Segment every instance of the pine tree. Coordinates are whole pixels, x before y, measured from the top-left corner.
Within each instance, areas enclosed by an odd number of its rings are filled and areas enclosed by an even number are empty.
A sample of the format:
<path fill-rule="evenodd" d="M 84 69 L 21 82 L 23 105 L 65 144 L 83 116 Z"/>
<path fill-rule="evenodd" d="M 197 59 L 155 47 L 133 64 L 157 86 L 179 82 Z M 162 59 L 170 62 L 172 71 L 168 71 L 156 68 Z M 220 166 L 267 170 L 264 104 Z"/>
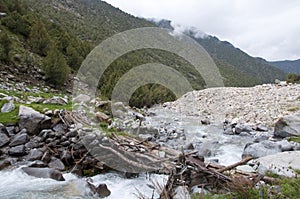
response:
<path fill-rule="evenodd" d="M 9 61 L 9 53 L 11 49 L 11 45 L 12 45 L 11 41 L 8 35 L 6 34 L 8 33 L 1 33 L 0 36 L 0 47 L 1 45 L 0 52 L 0 57 L 1 61 L 6 62 L 4 63 L 8 63 Z"/>
<path fill-rule="evenodd" d="M 48 47 L 51 41 L 49 36 L 44 25 L 41 21 L 38 21 L 37 23 L 32 26 L 30 34 L 30 44 L 33 52 L 34 52 L 42 56 L 46 56 L 47 54 Z"/>
<path fill-rule="evenodd" d="M 77 71 L 81 65 L 81 64 L 83 60 L 83 59 L 78 53 L 74 47 L 69 46 L 67 49 L 67 60 L 68 64 L 73 70 Z"/>
<path fill-rule="evenodd" d="M 51 45 L 49 49 L 48 55 L 44 58 L 43 65 L 43 67 L 46 77 L 49 81 L 51 83 L 58 87 L 58 86 L 62 86 L 63 84 L 67 79 L 70 72 L 70 69 L 66 62 L 62 53 L 53 45 Z"/>

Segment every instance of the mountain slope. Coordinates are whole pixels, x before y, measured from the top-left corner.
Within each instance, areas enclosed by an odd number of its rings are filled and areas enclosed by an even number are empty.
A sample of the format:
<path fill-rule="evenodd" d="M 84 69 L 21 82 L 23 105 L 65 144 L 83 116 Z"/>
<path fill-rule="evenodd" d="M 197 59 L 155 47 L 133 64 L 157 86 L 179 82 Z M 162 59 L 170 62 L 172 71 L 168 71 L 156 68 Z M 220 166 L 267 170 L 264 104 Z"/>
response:
<path fill-rule="evenodd" d="M 272 65 L 282 70 L 287 73 L 291 73 L 300 74 L 300 59 L 292 61 L 287 60 L 283 61 L 268 62 Z"/>
<path fill-rule="evenodd" d="M 2 1 L 9 2 L 15 2 L 18 6 L 20 1 L 25 5 L 28 13 L 20 14 L 22 20 L 14 20 L 20 22 L 20 27 L 23 27 L 29 21 L 28 31 L 32 32 L 34 25 L 35 27 L 36 36 L 40 29 L 42 33 L 38 44 L 42 44 L 46 42 L 46 47 L 38 48 L 32 46 L 32 39 L 37 38 L 30 34 L 24 37 L 24 28 L 19 28 L 21 32 L 15 33 L 3 23 L 2 17 L 0 19 L 4 30 L 8 33 L 11 38 L 16 36 L 16 39 L 12 39 L 17 45 L 21 45 L 22 49 L 17 52 L 27 52 L 20 55 L 32 54 L 35 60 L 40 60 L 33 62 L 30 61 L 30 65 L 37 66 L 43 69 L 43 62 L 59 70 L 58 65 L 62 65 L 67 69 L 69 65 L 74 75 L 79 67 L 82 61 L 90 49 L 89 44 L 93 47 L 100 43 L 103 40 L 117 33 L 134 28 L 156 26 L 153 22 L 138 18 L 124 12 L 100 0 L 22 0 L 16 1 L 4 0 L 0 0 L 0 6 Z M 201 43 L 212 56 L 219 69 L 226 86 L 250 86 L 264 82 L 270 82 L 276 78 L 280 78 L 281 74 L 280 70 L 275 69 L 262 61 L 252 58 L 241 51 L 231 46 L 227 48 L 226 43 L 212 37 L 202 40 L 191 32 L 189 34 Z M 105 72 L 101 78 L 98 86 L 102 96 L 109 99 L 113 89 L 119 79 L 132 68 L 139 65 L 147 63 L 161 63 L 172 67 L 182 73 L 195 89 L 199 90 L 205 88 L 205 83 L 201 75 L 187 61 L 172 53 L 158 50 L 148 49 L 131 52 L 115 60 Z M 137 90 L 134 94 L 131 101 L 131 105 L 136 106 L 143 106 L 175 99 L 174 93 L 160 85 L 153 84 L 144 86 Z M 16 68 L 17 63 L 9 63 L 8 68 Z M 12 8 L 8 17 L 13 18 L 14 8 Z M 9 54 L 16 54 L 12 49 Z M 18 64 L 24 66 L 24 61 Z M 58 56 L 61 60 L 54 60 Z M 52 50 L 48 50 L 51 46 Z M 0 64 L 6 65 L 4 62 Z M 252 61 L 255 60 L 258 64 Z"/>
<path fill-rule="evenodd" d="M 81 39 L 88 40 L 98 43 L 103 40 L 114 34 L 130 29 L 141 27 L 145 27 L 154 26 L 154 24 L 145 20 L 135 17 L 124 12 L 118 9 L 103 1 L 99 0 L 27 0 L 23 0 L 26 4 L 30 6 L 35 12 L 39 13 L 46 18 L 50 19 L 54 22 L 59 24 L 63 27 L 68 31 L 73 33 L 80 37 Z"/>
<path fill-rule="evenodd" d="M 251 57 L 240 49 L 236 48 L 230 43 L 226 41 L 221 41 L 216 37 L 208 35 L 200 31 L 198 31 L 194 28 L 185 28 L 184 33 L 188 35 L 197 41 L 212 57 L 216 63 L 222 63 L 227 65 L 231 67 L 236 71 L 243 74 L 256 80 L 255 82 L 265 83 L 274 82 L 275 79 L 284 79 L 285 75 L 283 71 L 271 65 L 266 61 L 264 59 Z M 172 27 L 171 21 L 167 20 L 161 20 L 159 21 L 153 21 L 160 27 L 169 29 L 176 30 L 176 27 Z M 184 30 L 181 27 L 179 31 Z M 217 65 L 220 66 L 220 64 Z"/>

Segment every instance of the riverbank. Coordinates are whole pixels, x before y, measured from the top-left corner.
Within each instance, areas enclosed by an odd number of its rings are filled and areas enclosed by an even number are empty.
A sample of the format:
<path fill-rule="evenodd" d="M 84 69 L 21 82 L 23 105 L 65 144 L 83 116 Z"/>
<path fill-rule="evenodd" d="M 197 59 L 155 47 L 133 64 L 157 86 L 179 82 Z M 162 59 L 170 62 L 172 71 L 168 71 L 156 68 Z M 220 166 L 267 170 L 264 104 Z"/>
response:
<path fill-rule="evenodd" d="M 8 123 L 0 126 L 0 171 L 0 178 L 13 174 L 13 176 L 36 176 L 29 178 L 36 180 L 40 178 L 60 180 L 65 180 L 64 185 L 70 185 L 70 177 L 76 181 L 84 183 L 85 188 L 78 194 L 84 197 L 95 194 L 105 193 L 112 196 L 112 185 L 103 181 L 104 185 L 98 180 L 90 183 L 88 176 L 99 179 L 103 176 L 109 175 L 113 170 L 120 171 L 111 176 L 124 178 L 124 182 L 131 182 L 131 177 L 142 184 L 151 182 L 145 177 L 137 177 L 136 173 L 150 172 L 170 174 L 172 164 L 178 164 L 179 154 L 192 154 L 200 160 L 204 159 L 206 164 L 211 163 L 228 166 L 239 161 L 249 155 L 257 159 L 237 169 L 245 172 L 265 174 L 270 171 L 278 175 L 293 177 L 297 177 L 299 168 L 296 162 L 274 161 L 278 165 L 277 169 L 267 164 L 283 153 L 282 160 L 299 156 L 300 144 L 290 137 L 298 136 L 300 116 L 296 111 L 299 104 L 297 85 L 264 85 L 251 88 L 223 88 L 227 92 L 239 91 L 237 96 L 243 98 L 240 91 L 247 96 L 261 90 L 258 96 L 264 97 L 263 93 L 267 91 L 273 92 L 278 91 L 276 100 L 282 105 L 278 108 L 285 116 L 276 120 L 272 125 L 268 125 L 271 120 L 267 116 L 260 117 L 266 121 L 256 120 L 247 120 L 251 115 L 244 113 L 249 109 L 249 105 L 242 109 L 244 102 L 233 101 L 233 95 L 223 96 L 224 102 L 213 103 L 207 103 L 208 97 L 203 101 L 199 98 L 185 97 L 190 95 L 199 96 L 216 91 L 217 95 L 213 95 L 211 99 L 213 101 L 219 98 L 220 88 L 208 89 L 187 94 L 175 102 L 169 103 L 146 110 L 133 109 L 120 103 L 118 105 L 124 112 L 121 118 L 115 117 L 112 121 L 106 108 L 111 102 L 98 99 L 90 99 L 86 100 L 89 96 L 80 96 L 86 98 L 80 103 L 88 106 L 95 105 L 101 108 L 92 113 L 94 118 L 92 124 L 98 124 L 97 128 L 86 126 L 88 120 L 80 113 L 68 111 L 63 107 L 70 107 L 70 100 L 68 96 L 57 96 L 41 94 L 37 87 L 33 89 L 37 93 L 33 96 L 14 95 L 16 91 L 2 94 L 2 109 L 5 103 L 11 113 L 17 110 L 17 123 Z M 242 114 L 223 118 L 224 113 L 216 114 L 206 111 L 200 116 L 198 111 L 207 104 L 206 110 L 217 111 L 222 107 L 214 108 L 218 103 L 225 104 L 230 101 L 236 109 L 230 109 L 231 113 L 237 113 Z M 190 193 L 196 193 L 202 190 L 211 191 L 208 184 L 204 189 L 197 189 L 198 185 L 185 183 Z M 261 99 L 261 105 L 253 105 L 254 112 L 259 110 L 269 99 Z M 267 112 L 276 112 L 276 107 L 266 106 L 263 110 Z M 29 194 L 34 192 L 34 188 L 24 191 Z M 155 188 L 151 188 L 147 193 L 153 192 Z M 66 194 L 66 190 L 62 190 L 61 195 Z M 44 109 L 48 106 L 56 109 Z M 166 177 L 157 176 L 158 180 Z M 284 100 L 289 101 L 283 106 Z M 133 190 L 131 186 L 130 191 L 132 196 Z M 187 164 L 183 161 L 181 166 Z M 33 108 L 39 107 L 38 111 Z M 259 97 L 255 97 L 258 102 Z M 61 184 L 57 182 L 55 186 Z"/>

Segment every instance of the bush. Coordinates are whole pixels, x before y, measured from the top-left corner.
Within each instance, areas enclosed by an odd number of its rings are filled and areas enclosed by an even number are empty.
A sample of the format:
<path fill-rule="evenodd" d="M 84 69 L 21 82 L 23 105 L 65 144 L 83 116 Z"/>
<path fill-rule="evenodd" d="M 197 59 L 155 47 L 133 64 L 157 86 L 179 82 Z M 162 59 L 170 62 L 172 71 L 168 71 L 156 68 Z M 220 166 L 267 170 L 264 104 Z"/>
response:
<path fill-rule="evenodd" d="M 286 81 L 287 79 L 287 83 L 298 83 L 299 85 L 300 81 L 300 75 L 296 74 L 288 74 Z"/>

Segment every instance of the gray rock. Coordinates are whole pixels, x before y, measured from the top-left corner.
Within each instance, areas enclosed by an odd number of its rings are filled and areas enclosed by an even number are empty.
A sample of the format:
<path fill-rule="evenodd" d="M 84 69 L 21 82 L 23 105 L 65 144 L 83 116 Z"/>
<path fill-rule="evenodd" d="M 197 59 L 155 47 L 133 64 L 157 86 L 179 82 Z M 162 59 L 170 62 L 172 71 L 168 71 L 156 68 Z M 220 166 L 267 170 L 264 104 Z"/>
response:
<path fill-rule="evenodd" d="M 295 151 L 299 151 L 300 149 L 300 143 L 296 142 L 291 142 L 291 143 L 293 146 L 293 150 Z"/>
<path fill-rule="evenodd" d="M 31 134 L 35 134 L 39 132 L 40 128 L 44 128 L 51 125 L 51 118 L 40 113 L 31 108 L 24 106 L 21 105 L 19 108 L 19 126 L 22 130 L 23 128 L 27 129 L 28 133 Z"/>
<path fill-rule="evenodd" d="M 68 104 L 68 100 L 65 99 L 61 97 L 55 96 L 53 98 L 47 99 L 43 101 L 43 104 L 51 104 L 64 105 Z"/>
<path fill-rule="evenodd" d="M 227 127 L 224 131 L 224 134 L 229 135 L 233 135 L 234 133 L 232 128 L 230 126 L 228 129 Z"/>
<path fill-rule="evenodd" d="M 15 135 L 15 126 L 8 126 L 7 125 L 6 130 L 9 136 L 11 136 Z"/>
<path fill-rule="evenodd" d="M 4 113 L 8 113 L 15 109 L 15 106 L 12 100 L 10 101 L 9 102 L 4 104 L 1 109 L 1 112 Z"/>
<path fill-rule="evenodd" d="M 243 152 L 242 157 L 251 156 L 255 158 L 263 157 L 269 155 L 275 154 L 281 152 L 281 145 L 275 142 L 272 142 L 267 140 L 259 143 L 247 144 Z"/>
<path fill-rule="evenodd" d="M 5 134 L 1 132 L 0 133 L 0 147 L 2 147 L 9 143 L 9 139 L 10 140 L 8 136 Z"/>
<path fill-rule="evenodd" d="M 40 137 L 44 139 L 46 139 L 50 138 L 50 134 L 54 132 L 50 129 L 46 129 L 42 130 L 39 134 L 39 138 Z"/>
<path fill-rule="evenodd" d="M 252 127 L 249 126 L 244 124 L 237 124 L 235 127 L 235 132 L 236 134 L 240 134 L 241 132 L 245 132 L 249 133 L 253 130 Z"/>
<path fill-rule="evenodd" d="M 7 160 L 1 160 L 0 163 L 0 170 L 2 170 L 7 167 L 11 165 L 11 162 Z"/>
<path fill-rule="evenodd" d="M 30 161 L 39 160 L 42 158 L 43 154 L 43 152 L 41 150 L 37 149 L 34 149 L 30 150 L 30 151 L 26 159 L 26 160 Z"/>
<path fill-rule="evenodd" d="M 264 141 L 269 139 L 269 136 L 264 135 L 260 135 L 262 136 L 255 137 L 254 142 L 256 142 L 256 143 Z"/>
<path fill-rule="evenodd" d="M 256 127 L 256 131 L 260 131 L 267 132 L 268 131 L 268 127 L 262 124 L 258 124 Z"/>
<path fill-rule="evenodd" d="M 20 145 L 18 146 L 12 147 L 8 150 L 8 154 L 12 156 L 21 156 L 25 155 L 25 147 L 24 145 Z"/>
<path fill-rule="evenodd" d="M 30 141 L 25 144 L 25 147 L 29 149 L 37 148 L 41 145 L 43 145 L 42 141 L 41 143 L 42 139 L 39 137 L 35 137 L 31 139 L 30 140 Z"/>
<path fill-rule="evenodd" d="M 87 182 L 89 186 L 93 193 L 98 195 L 100 197 L 98 198 L 103 198 L 108 197 L 111 193 L 112 192 L 108 189 L 106 184 L 99 184 L 96 188 L 96 186 L 89 182 Z"/>
<path fill-rule="evenodd" d="M 287 151 L 289 152 L 284 152 L 267 156 L 266 157 L 262 157 L 254 161 L 259 164 L 258 169 L 259 173 L 265 174 L 266 171 L 270 171 L 276 174 L 285 176 L 290 177 L 296 177 L 297 175 L 295 171 L 300 169 L 300 158 L 296 158 L 300 156 L 300 151 Z"/>
<path fill-rule="evenodd" d="M 283 138 L 293 136 L 300 136 L 300 112 L 295 113 L 297 114 L 289 115 L 285 116 L 279 119 L 275 124 L 274 135 Z"/>
<path fill-rule="evenodd" d="M 211 122 L 207 119 L 203 119 L 202 121 L 201 119 L 201 124 L 205 125 L 209 125 Z"/>
<path fill-rule="evenodd" d="M 66 147 L 70 145 L 70 141 L 66 140 L 68 141 L 63 142 L 59 143 L 63 146 Z"/>
<path fill-rule="evenodd" d="M 65 126 L 61 123 L 60 123 L 56 125 L 52 128 L 55 132 L 63 132 L 67 129 L 66 126 Z"/>
<path fill-rule="evenodd" d="M 278 142 L 277 143 L 281 146 L 282 152 L 287 151 L 292 151 L 293 149 L 293 145 L 289 142 L 286 140 L 282 140 Z"/>
<path fill-rule="evenodd" d="M 75 137 L 78 135 L 78 132 L 75 130 L 68 132 L 66 135 L 68 138 Z"/>
<path fill-rule="evenodd" d="M 73 102 L 84 102 L 85 103 L 90 101 L 91 99 L 91 97 L 87 95 L 83 94 L 79 94 L 79 95 L 74 98 L 73 97 Z"/>
<path fill-rule="evenodd" d="M 25 167 L 21 169 L 27 174 L 31 176 L 33 176 L 39 178 L 49 178 L 60 181 L 64 181 L 65 179 L 63 177 L 62 173 L 54 169 L 50 168 L 39 168 L 29 167 Z"/>
<path fill-rule="evenodd" d="M 242 132 L 238 135 L 241 136 L 250 136 L 251 134 L 247 132 Z"/>
<path fill-rule="evenodd" d="M 63 163 L 60 159 L 54 158 L 53 157 L 48 165 L 50 168 L 56 169 L 61 171 L 65 170 L 65 167 Z"/>
<path fill-rule="evenodd" d="M 27 134 L 28 133 L 23 133 L 21 132 L 16 135 L 15 136 L 9 145 L 10 146 L 12 147 L 15 146 L 24 144 L 28 142 L 29 138 Z"/>

